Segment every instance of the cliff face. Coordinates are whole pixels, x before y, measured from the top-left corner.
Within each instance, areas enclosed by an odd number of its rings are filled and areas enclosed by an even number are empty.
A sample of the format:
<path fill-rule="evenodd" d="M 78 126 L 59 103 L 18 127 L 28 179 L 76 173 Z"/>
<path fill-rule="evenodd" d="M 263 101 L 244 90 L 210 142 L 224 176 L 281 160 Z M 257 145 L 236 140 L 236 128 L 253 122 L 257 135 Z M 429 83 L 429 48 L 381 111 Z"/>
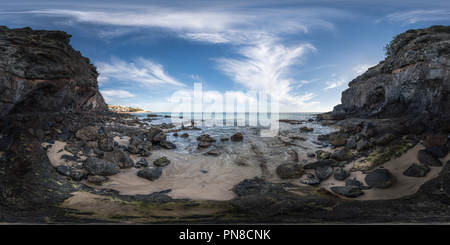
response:
<path fill-rule="evenodd" d="M 348 89 L 342 92 L 341 104 L 334 107 L 333 113 L 349 116 L 372 118 L 389 118 L 407 115 L 426 116 L 438 116 L 442 118 L 450 118 L 450 26 L 433 26 L 425 29 L 410 30 L 397 36 L 390 45 L 391 56 L 351 81 Z"/>
<path fill-rule="evenodd" d="M 73 49 L 69 43 L 71 35 L 61 31 L 32 30 L 31 28 L 11 29 L 0 25 L 0 115 L 35 112 L 47 112 L 105 110 L 107 106 L 98 88 L 96 67 L 91 64 L 89 59 L 82 56 L 80 52 Z"/>

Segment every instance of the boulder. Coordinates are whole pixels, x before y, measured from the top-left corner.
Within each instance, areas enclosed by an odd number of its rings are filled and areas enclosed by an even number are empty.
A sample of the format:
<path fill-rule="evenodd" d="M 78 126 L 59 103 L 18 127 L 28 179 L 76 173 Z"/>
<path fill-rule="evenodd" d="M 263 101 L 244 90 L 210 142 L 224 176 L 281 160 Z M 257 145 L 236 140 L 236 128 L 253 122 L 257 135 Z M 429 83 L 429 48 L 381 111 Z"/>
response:
<path fill-rule="evenodd" d="M 316 185 L 320 183 L 321 181 L 320 179 L 314 176 L 315 177 L 312 177 L 305 179 L 300 180 L 301 183 L 309 185 Z"/>
<path fill-rule="evenodd" d="M 71 170 L 72 170 L 71 168 L 67 166 L 60 165 L 55 168 L 56 172 L 57 172 L 62 175 L 66 176 L 71 177 Z"/>
<path fill-rule="evenodd" d="M 363 193 L 357 186 L 334 186 L 336 187 L 331 187 L 331 190 L 336 193 L 340 195 L 342 195 L 346 197 L 353 198 L 363 195 L 364 195 L 364 191 Z"/>
<path fill-rule="evenodd" d="M 143 178 L 147 179 L 151 181 L 154 181 L 160 178 L 161 174 L 162 176 L 163 169 L 162 167 L 150 166 L 149 166 L 144 169 L 139 171 L 138 170 L 137 176 Z"/>
<path fill-rule="evenodd" d="M 321 179 L 322 180 L 326 179 L 333 174 L 333 170 L 332 167 L 328 166 L 318 166 L 320 167 L 316 167 L 315 170 L 317 178 Z"/>
<path fill-rule="evenodd" d="M 330 144 L 332 144 L 334 146 L 342 146 L 346 144 L 347 139 L 341 134 L 336 134 L 331 136 L 330 137 Z"/>
<path fill-rule="evenodd" d="M 90 175 L 87 177 L 87 181 L 88 181 L 96 185 L 101 185 L 109 180 L 109 178 L 105 176 L 101 175 Z"/>
<path fill-rule="evenodd" d="M 362 131 L 363 135 L 366 139 L 368 139 L 372 137 L 377 133 L 377 129 L 376 128 L 373 124 L 369 122 L 370 123 L 367 123 L 364 127 Z"/>
<path fill-rule="evenodd" d="M 114 140 L 113 136 L 108 133 L 105 132 L 101 134 L 98 140 L 98 145 L 99 149 L 105 152 L 109 152 L 114 150 Z"/>
<path fill-rule="evenodd" d="M 403 172 L 403 175 L 410 177 L 423 177 L 427 175 L 427 174 L 431 169 L 426 165 L 415 163 L 413 163 L 410 167 Z"/>
<path fill-rule="evenodd" d="M 373 145 L 369 140 L 365 139 L 362 139 L 357 142 L 357 146 L 356 147 L 357 151 L 363 151 L 369 149 L 373 147 Z"/>
<path fill-rule="evenodd" d="M 1 139 L 0 140 L 0 151 L 6 151 L 12 146 L 14 142 L 14 138 L 10 137 L 5 137 Z"/>
<path fill-rule="evenodd" d="M 419 150 L 417 154 L 417 158 L 420 163 L 425 165 L 432 166 L 443 166 L 443 164 L 439 159 L 432 155 L 427 152 L 428 151 L 423 150 Z"/>
<path fill-rule="evenodd" d="M 442 158 L 446 157 L 449 152 L 449 148 L 445 145 L 435 145 L 427 147 L 423 150 L 426 152 L 437 158 Z"/>
<path fill-rule="evenodd" d="M 325 160 L 330 158 L 331 154 L 331 152 L 319 150 L 319 151 L 316 152 L 317 155 L 316 156 L 317 160 Z"/>
<path fill-rule="evenodd" d="M 295 163 L 285 163 L 280 165 L 276 168 L 276 172 L 278 176 L 282 179 L 297 179 L 301 177 L 305 172 L 303 166 L 299 164 Z"/>
<path fill-rule="evenodd" d="M 357 141 L 356 141 L 355 137 L 350 137 L 347 141 L 345 145 L 346 148 L 352 149 L 356 149 L 357 145 Z"/>
<path fill-rule="evenodd" d="M 349 171 L 343 168 L 337 168 L 336 170 L 335 168 L 334 174 L 334 178 L 337 180 L 344 180 L 350 175 Z"/>
<path fill-rule="evenodd" d="M 148 161 L 144 158 L 140 158 L 142 159 L 137 162 L 135 162 L 137 163 L 133 166 L 137 168 L 144 167 L 148 167 Z"/>
<path fill-rule="evenodd" d="M 243 140 L 243 136 L 242 134 L 238 132 L 238 133 L 235 134 L 231 136 L 231 140 L 234 141 L 241 141 Z"/>
<path fill-rule="evenodd" d="M 83 165 L 84 168 L 89 171 L 90 174 L 95 175 L 100 175 L 105 176 L 117 174 L 121 171 L 120 170 L 119 166 L 111 162 L 109 162 L 103 159 L 100 159 L 96 157 L 89 157 Z"/>
<path fill-rule="evenodd" d="M 153 163 L 154 166 L 160 167 L 164 167 L 168 165 L 169 163 L 170 165 L 170 160 L 166 158 L 168 157 L 163 156 L 163 157 L 156 159 Z"/>
<path fill-rule="evenodd" d="M 221 153 L 222 152 L 218 149 L 213 149 L 209 151 L 204 154 L 204 155 L 219 156 Z"/>
<path fill-rule="evenodd" d="M 302 166 L 306 169 L 314 169 L 320 166 L 332 166 L 330 167 L 337 166 L 338 164 L 338 162 L 336 160 L 332 159 L 329 159 L 325 160 L 321 160 L 314 162 L 307 163 L 304 165 Z"/>
<path fill-rule="evenodd" d="M 185 138 L 189 137 L 189 134 L 188 133 L 184 133 L 180 135 L 181 138 Z"/>
<path fill-rule="evenodd" d="M 167 137 L 165 133 L 164 132 L 160 132 L 154 136 L 152 140 L 152 142 L 159 143 L 162 141 L 165 141 Z"/>
<path fill-rule="evenodd" d="M 350 151 L 350 150 L 344 147 L 344 148 L 341 149 L 331 154 L 330 157 L 332 159 L 334 159 L 338 161 L 344 161 L 349 160 L 353 158 L 353 154 Z"/>
<path fill-rule="evenodd" d="M 395 139 L 395 135 L 391 133 L 386 133 L 388 134 L 385 134 L 379 138 L 375 140 L 375 144 L 377 145 L 384 146 L 388 144 L 390 142 Z"/>
<path fill-rule="evenodd" d="M 100 129 L 96 126 L 86 126 L 81 129 L 77 131 L 75 136 L 79 139 L 88 141 L 92 141 L 97 140 L 97 139 L 99 135 L 98 130 Z"/>
<path fill-rule="evenodd" d="M 134 161 L 123 151 L 119 149 L 116 149 L 116 150 L 109 152 L 104 152 L 103 159 L 110 162 L 115 164 L 121 168 L 128 168 L 134 166 Z"/>
<path fill-rule="evenodd" d="M 356 186 L 360 189 L 370 189 L 370 187 L 364 186 L 365 185 L 361 182 L 355 179 L 347 179 L 345 183 L 345 186 Z"/>
<path fill-rule="evenodd" d="M 396 177 L 387 169 L 375 169 L 367 174 L 364 179 L 367 184 L 371 187 L 378 188 L 382 188 L 384 189 L 389 187 L 397 181 Z"/>

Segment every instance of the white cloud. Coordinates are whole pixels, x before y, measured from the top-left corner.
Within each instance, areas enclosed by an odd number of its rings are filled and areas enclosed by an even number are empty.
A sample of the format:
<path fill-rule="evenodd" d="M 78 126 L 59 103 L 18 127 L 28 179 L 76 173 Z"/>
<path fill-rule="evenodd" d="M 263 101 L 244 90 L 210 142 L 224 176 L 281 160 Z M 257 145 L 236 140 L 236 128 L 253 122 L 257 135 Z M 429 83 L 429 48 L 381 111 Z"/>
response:
<path fill-rule="evenodd" d="M 339 80 L 334 80 L 326 83 L 326 87 L 322 89 L 325 90 L 326 90 L 338 87 L 347 82 L 347 80 L 341 77 Z"/>
<path fill-rule="evenodd" d="M 207 33 L 189 33 L 185 35 L 181 37 L 183 37 L 197 41 L 211 43 L 227 43 L 231 41 L 224 37 L 223 36 L 223 35 L 216 33 L 211 33 L 213 34 Z"/>
<path fill-rule="evenodd" d="M 112 89 L 108 90 L 103 90 L 101 91 L 102 95 L 109 97 L 119 98 L 120 99 L 127 98 L 138 97 L 135 95 L 130 93 L 130 92 L 123 90 L 115 90 Z"/>
<path fill-rule="evenodd" d="M 141 58 L 137 59 L 135 63 L 128 63 L 115 57 L 111 57 L 111 62 L 97 62 L 96 65 L 99 71 L 100 75 L 98 79 L 103 84 L 107 81 L 115 80 L 120 82 L 137 84 L 143 86 L 155 85 L 164 86 L 168 85 L 180 87 L 185 85 L 166 74 L 162 65 L 153 61 Z"/>
<path fill-rule="evenodd" d="M 279 91 L 282 101 L 286 101 L 298 106 L 306 105 L 303 103 L 295 103 L 296 98 L 306 100 L 312 98 L 310 95 L 306 97 L 300 98 L 293 95 L 293 84 L 298 88 L 307 81 L 295 82 L 290 76 L 289 67 L 297 63 L 302 56 L 309 51 L 316 50 L 311 44 L 303 44 L 292 48 L 288 48 L 280 44 L 276 43 L 272 37 L 268 36 L 267 38 L 261 37 L 260 42 L 253 45 L 244 47 L 239 50 L 239 53 L 245 57 L 244 59 L 217 59 L 218 65 L 216 67 L 232 78 L 234 81 L 248 90 L 257 92 L 262 91 Z"/>
<path fill-rule="evenodd" d="M 444 9 L 434 9 L 432 10 L 416 10 L 401 12 L 394 13 L 386 16 L 387 17 L 383 18 L 390 22 L 403 22 L 404 25 L 413 24 L 417 22 L 428 21 L 435 21 L 450 20 L 450 10 Z M 375 21 L 377 23 L 384 19 L 379 20 Z"/>
<path fill-rule="evenodd" d="M 196 81 L 198 81 L 203 83 L 204 81 L 204 80 L 201 76 L 197 75 L 191 75 L 190 78 Z"/>
<path fill-rule="evenodd" d="M 355 66 L 353 70 L 355 72 L 358 74 L 361 74 L 367 71 L 368 69 L 369 68 L 375 66 L 374 64 L 370 65 L 371 64 L 361 64 L 356 66 Z"/>

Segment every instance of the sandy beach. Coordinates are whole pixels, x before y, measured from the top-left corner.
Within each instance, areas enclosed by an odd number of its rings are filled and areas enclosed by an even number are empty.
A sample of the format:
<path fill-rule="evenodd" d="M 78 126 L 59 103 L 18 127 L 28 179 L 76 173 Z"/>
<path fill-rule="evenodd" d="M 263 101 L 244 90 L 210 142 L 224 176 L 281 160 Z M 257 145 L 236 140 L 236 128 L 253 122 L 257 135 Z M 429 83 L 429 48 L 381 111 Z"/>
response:
<path fill-rule="evenodd" d="M 231 190 L 233 186 L 245 179 L 250 179 L 261 175 L 261 169 L 257 164 L 243 167 L 236 166 L 235 162 L 236 156 L 231 154 L 223 154 L 219 157 L 179 153 L 164 148 L 153 152 L 151 156 L 145 158 L 151 165 L 158 158 L 165 156 L 172 162 L 164 168 L 162 175 L 159 179 L 152 181 L 137 176 L 137 172 L 143 168 L 123 168 L 119 174 L 108 176 L 109 180 L 100 186 L 91 183 L 84 179 L 82 183 L 95 188 L 108 188 L 117 190 L 123 195 L 149 194 L 155 192 L 172 190 L 166 194 L 174 198 L 187 198 L 201 200 L 230 200 L 236 197 L 235 193 Z M 420 185 L 433 178 L 441 171 L 442 167 L 430 167 L 431 171 L 423 178 L 406 177 L 403 173 L 412 163 L 417 162 L 417 152 L 425 148 L 422 144 L 418 144 L 400 157 L 392 159 L 380 167 L 386 168 L 394 174 L 397 179 L 395 184 L 386 189 L 373 188 L 363 190 L 364 194 L 355 198 L 339 197 L 350 200 L 369 200 L 394 199 L 413 194 L 419 189 Z M 81 166 L 80 162 L 61 160 L 63 154 L 72 155 L 64 149 L 66 142 L 56 141 L 54 145 L 48 151 L 48 156 L 53 166 L 64 165 L 72 167 Z M 331 176 L 316 186 L 326 189 L 332 193 L 331 186 L 345 186 L 345 180 L 340 181 Z M 290 182 L 296 185 L 306 186 L 300 181 L 306 178 L 306 173 L 300 179 L 286 180 L 280 179 L 276 174 L 272 174 L 268 180 L 272 182 Z M 348 179 L 355 179 L 365 184 L 364 178 L 365 174 L 361 171 L 350 172 Z M 117 137 L 113 138 L 121 145 L 129 146 L 130 136 Z M 347 170 L 351 169 L 356 162 L 352 162 L 344 166 Z M 129 156 L 136 162 L 142 158 L 134 155 Z M 449 155 L 441 161 L 446 162 L 450 159 Z M 308 170 L 305 172 L 314 174 L 314 170 Z M 84 168 L 76 170 L 87 172 Z M 41 143 L 45 147 L 49 143 Z M 273 167 L 268 170 L 274 171 Z"/>

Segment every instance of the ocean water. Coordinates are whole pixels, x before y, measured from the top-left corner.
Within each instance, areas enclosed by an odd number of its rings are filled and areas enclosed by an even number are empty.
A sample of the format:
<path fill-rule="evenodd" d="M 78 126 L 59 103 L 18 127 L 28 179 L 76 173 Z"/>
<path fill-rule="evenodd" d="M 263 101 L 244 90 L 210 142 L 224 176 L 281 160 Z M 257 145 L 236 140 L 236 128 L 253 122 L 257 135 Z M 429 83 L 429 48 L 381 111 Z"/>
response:
<path fill-rule="evenodd" d="M 194 118 L 193 123 L 197 130 L 191 130 L 183 129 L 181 125 L 190 126 L 192 121 L 168 117 L 172 113 L 155 113 L 159 117 L 152 117 L 152 122 L 144 121 L 148 126 L 173 123 L 177 126 L 168 130 L 166 140 L 174 143 L 177 148 L 152 151 L 152 155 L 146 159 L 150 165 L 158 158 L 164 156 L 172 162 L 164 168 L 162 176 L 156 182 L 137 177 L 138 168 L 131 168 L 116 176 L 111 176 L 111 182 L 103 185 L 104 188 L 110 188 L 118 190 L 123 194 L 146 194 L 170 189 L 168 195 L 174 198 L 185 198 L 215 200 L 228 200 L 235 197 L 232 187 L 245 179 L 260 177 L 272 182 L 286 182 L 276 174 L 276 168 L 281 164 L 293 161 L 303 164 L 309 161 L 315 161 L 315 158 L 308 158 L 307 153 L 321 149 L 331 151 L 328 147 L 317 144 L 318 135 L 333 132 L 335 128 L 323 126 L 314 121 L 307 121 L 315 118 L 314 113 L 279 113 L 279 119 L 302 120 L 301 124 L 292 124 L 280 122 L 278 133 L 273 137 L 261 137 L 261 130 L 269 127 L 265 126 L 243 124 L 243 120 L 248 121 L 259 116 L 254 114 L 236 115 L 226 118 L 222 125 L 205 126 L 215 118 Z M 216 140 L 210 147 L 199 150 L 197 137 L 203 134 L 208 134 Z M 244 137 L 242 141 L 220 140 L 229 137 L 238 132 L 242 133 Z M 147 118 L 147 113 L 135 113 L 140 120 Z M 190 136 L 185 138 L 177 136 L 171 130 L 177 130 L 178 135 L 186 133 Z M 301 132 L 300 127 L 313 128 L 312 132 Z M 219 152 L 219 155 L 208 155 L 207 153 L 213 149 Z M 123 144 L 129 143 L 128 138 L 123 138 Z M 136 161 L 140 160 L 139 156 L 131 156 Z M 230 124 L 226 125 L 227 119 L 234 123 Z"/>

